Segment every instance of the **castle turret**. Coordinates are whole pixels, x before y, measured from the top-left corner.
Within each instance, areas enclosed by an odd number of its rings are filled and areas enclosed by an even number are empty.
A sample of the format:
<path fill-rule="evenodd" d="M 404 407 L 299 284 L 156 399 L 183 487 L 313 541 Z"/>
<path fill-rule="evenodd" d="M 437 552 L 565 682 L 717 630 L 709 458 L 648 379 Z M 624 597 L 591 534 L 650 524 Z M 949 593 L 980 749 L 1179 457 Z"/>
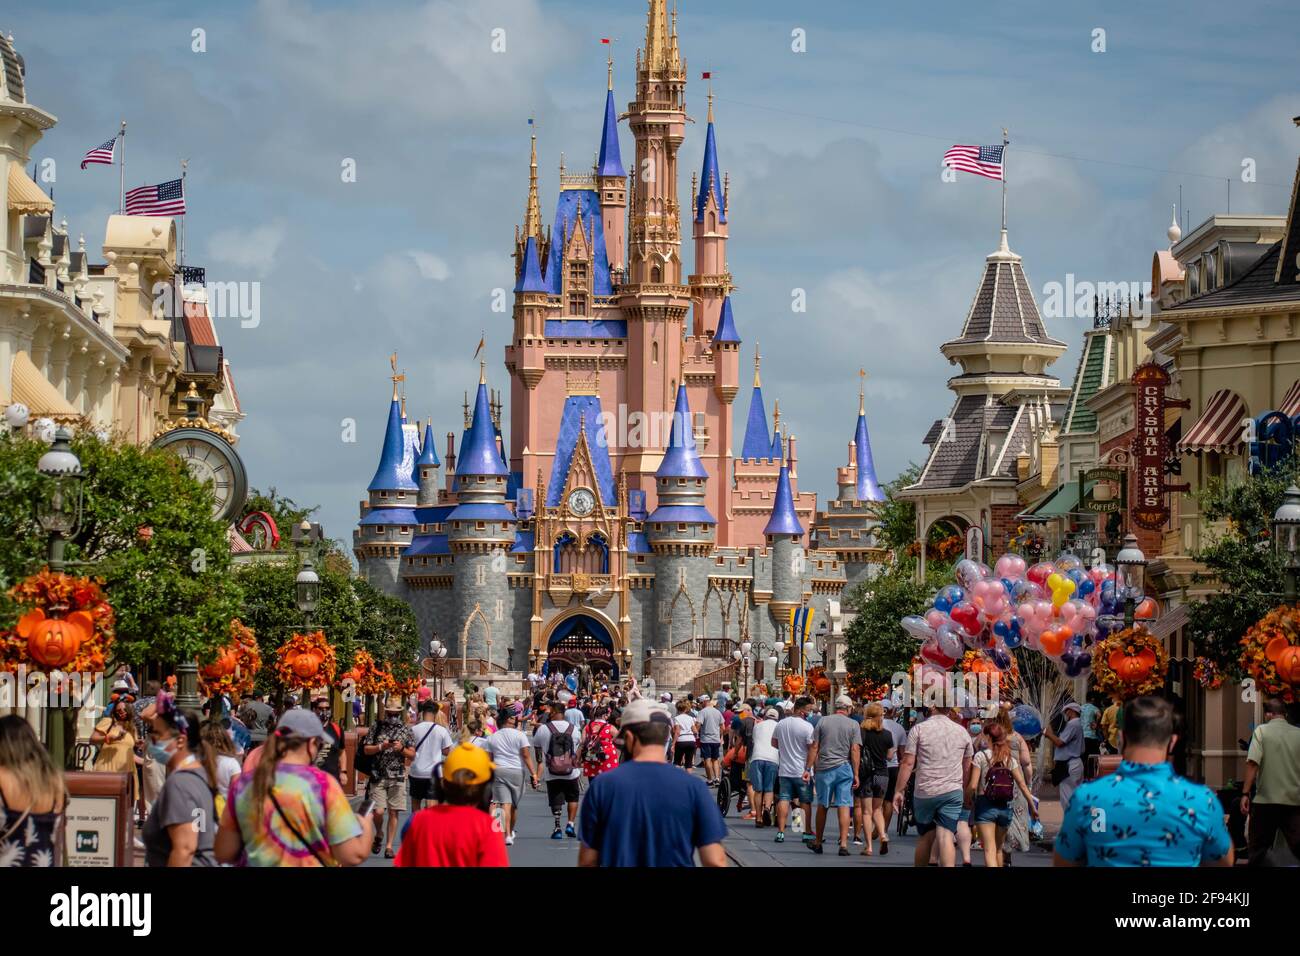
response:
<path fill-rule="evenodd" d="M 804 530 L 795 511 L 795 504 L 790 482 L 790 469 L 783 457 L 770 517 L 764 529 L 764 535 L 772 556 L 772 595 L 769 605 L 769 611 L 780 632 L 787 622 L 789 610 L 802 604 L 803 577 L 805 568 L 803 542 Z"/>
<path fill-rule="evenodd" d="M 446 517 L 448 546 L 454 557 L 454 579 L 452 593 L 456 624 L 455 653 L 471 659 L 504 662 L 513 643 L 503 623 L 510 618 L 505 607 L 510 595 L 504 555 L 515 541 L 514 516 L 505 504 L 508 473 L 499 449 L 485 373 L 482 369 L 471 421 L 462 441 L 456 465 L 457 506 Z M 466 647 L 459 646 L 463 635 Z"/>
<path fill-rule="evenodd" d="M 727 212 L 727 185 L 720 176 L 713 115 L 713 99 L 711 91 L 708 95 L 708 119 L 702 169 L 698 193 L 692 197 L 695 273 L 688 278 L 694 310 L 693 331 L 695 335 L 711 334 L 719 328 L 723 303 L 731 287 L 731 276 L 727 267 L 726 246 L 728 235 Z"/>
<path fill-rule="evenodd" d="M 414 455 L 408 457 L 408 426 L 404 423 L 402 405 L 397 386 L 400 377 L 394 374 L 393 392 L 378 466 L 368 488 L 368 500 L 362 503 L 360 524 L 354 535 L 354 552 L 363 575 L 369 582 L 391 594 L 398 589 L 399 553 L 410 543 L 415 524 L 414 508 L 419 488 L 414 478 Z"/>
<path fill-rule="evenodd" d="M 609 60 L 608 87 L 603 121 L 601 141 L 595 169 L 596 184 L 600 195 L 600 207 L 603 220 L 606 251 L 611 270 L 621 275 L 625 267 L 626 232 L 627 178 L 621 160 L 612 80 L 613 62 L 612 55 Z"/>
<path fill-rule="evenodd" d="M 761 356 L 756 343 L 755 350 L 753 383 L 747 423 L 740 458 L 748 460 L 771 459 L 772 455 L 772 441 L 768 426 L 764 400 L 762 392 L 760 370 Z"/>
<path fill-rule="evenodd" d="M 669 443 L 655 477 L 658 505 L 645 522 L 648 540 L 656 555 L 655 589 L 661 612 L 673 621 L 671 639 L 664 633 L 660 649 L 671 649 L 671 645 L 698 635 L 682 632 L 689 629 L 691 621 L 699 630 L 701 620 L 695 610 L 702 608 L 708 585 L 708 560 L 715 538 L 716 520 L 706 506 L 707 472 L 697 453 L 685 385 L 678 387 Z"/>
<path fill-rule="evenodd" d="M 437 504 L 439 472 L 440 464 L 436 451 L 435 440 L 431 420 L 426 424 L 421 451 L 416 461 L 418 489 L 417 505 L 422 506 L 429 506 Z"/>

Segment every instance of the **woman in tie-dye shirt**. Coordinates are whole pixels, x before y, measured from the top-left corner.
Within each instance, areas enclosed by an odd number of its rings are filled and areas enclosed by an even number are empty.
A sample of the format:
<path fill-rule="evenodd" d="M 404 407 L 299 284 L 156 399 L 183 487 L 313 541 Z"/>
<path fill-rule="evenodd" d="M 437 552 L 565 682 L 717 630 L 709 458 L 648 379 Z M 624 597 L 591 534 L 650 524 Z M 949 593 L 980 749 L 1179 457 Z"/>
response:
<path fill-rule="evenodd" d="M 336 778 L 313 766 L 324 732 L 318 717 L 307 709 L 294 709 L 283 714 L 256 769 L 233 780 L 215 847 L 219 861 L 254 866 L 356 866 L 367 858 L 373 834 L 370 816 L 361 819 L 354 814 Z"/>

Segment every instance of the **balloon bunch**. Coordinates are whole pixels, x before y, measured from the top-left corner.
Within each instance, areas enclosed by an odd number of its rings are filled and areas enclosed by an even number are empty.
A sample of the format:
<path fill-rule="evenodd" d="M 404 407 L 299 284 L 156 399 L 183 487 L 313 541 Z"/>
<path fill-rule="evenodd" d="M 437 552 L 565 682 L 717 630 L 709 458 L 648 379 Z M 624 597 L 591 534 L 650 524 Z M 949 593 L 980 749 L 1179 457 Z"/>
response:
<path fill-rule="evenodd" d="M 1116 590 L 1115 568 L 1102 562 L 1088 567 L 1074 554 L 1065 551 L 1054 560 L 1029 565 L 1021 555 L 1007 553 L 998 558 L 993 568 L 968 558 L 957 563 L 954 570 L 957 583 L 941 588 L 924 614 L 904 617 L 900 625 L 920 642 L 919 655 L 926 670 L 948 671 L 969 651 L 981 652 L 1000 672 L 1011 667 L 1011 650 L 1024 646 L 1050 657 L 1065 676 L 1072 678 L 1086 674 L 1091 666 L 1091 644 L 1122 628 L 1123 598 Z M 1136 620 L 1149 622 L 1157 616 L 1158 606 L 1152 598 L 1137 595 Z"/>

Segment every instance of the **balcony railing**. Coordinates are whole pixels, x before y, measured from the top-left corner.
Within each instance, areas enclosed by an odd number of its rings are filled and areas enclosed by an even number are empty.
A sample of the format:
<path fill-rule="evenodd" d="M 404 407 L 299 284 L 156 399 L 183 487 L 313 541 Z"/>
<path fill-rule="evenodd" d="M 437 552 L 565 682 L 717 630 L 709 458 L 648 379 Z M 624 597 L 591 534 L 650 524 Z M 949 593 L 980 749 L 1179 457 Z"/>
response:
<path fill-rule="evenodd" d="M 730 682 L 734 687 L 738 679 L 739 663 L 732 660 L 732 662 L 693 678 L 691 682 L 691 693 L 698 697 L 704 693 L 712 693 L 718 690 L 723 682 Z"/>

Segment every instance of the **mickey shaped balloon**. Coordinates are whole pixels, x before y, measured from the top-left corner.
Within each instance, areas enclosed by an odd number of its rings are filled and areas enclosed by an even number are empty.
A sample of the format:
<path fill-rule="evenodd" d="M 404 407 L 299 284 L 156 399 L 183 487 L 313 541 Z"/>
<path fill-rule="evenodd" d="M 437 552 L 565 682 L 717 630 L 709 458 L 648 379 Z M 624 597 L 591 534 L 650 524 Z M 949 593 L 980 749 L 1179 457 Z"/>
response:
<path fill-rule="evenodd" d="M 1004 554 L 995 562 L 994 573 L 998 578 L 1016 581 L 1024 577 L 1027 570 L 1026 562 L 1021 556 L 1014 554 Z"/>
<path fill-rule="evenodd" d="M 927 641 L 934 637 L 936 632 L 927 622 L 925 618 L 914 615 L 903 617 L 900 623 L 904 630 L 910 635 L 919 641 Z"/>
<path fill-rule="evenodd" d="M 952 621 L 970 636 L 977 636 L 983 628 L 980 618 L 979 610 L 970 601 L 961 601 L 952 607 L 949 612 Z"/>
<path fill-rule="evenodd" d="M 965 599 L 966 593 L 961 587 L 954 585 L 948 585 L 939 591 L 934 600 L 934 607 L 946 613 L 951 611 L 952 607 Z"/>
<path fill-rule="evenodd" d="M 1047 585 L 1052 593 L 1051 602 L 1054 607 L 1059 608 L 1072 596 L 1077 587 L 1073 581 L 1059 573 L 1052 573 L 1047 580 Z"/>

